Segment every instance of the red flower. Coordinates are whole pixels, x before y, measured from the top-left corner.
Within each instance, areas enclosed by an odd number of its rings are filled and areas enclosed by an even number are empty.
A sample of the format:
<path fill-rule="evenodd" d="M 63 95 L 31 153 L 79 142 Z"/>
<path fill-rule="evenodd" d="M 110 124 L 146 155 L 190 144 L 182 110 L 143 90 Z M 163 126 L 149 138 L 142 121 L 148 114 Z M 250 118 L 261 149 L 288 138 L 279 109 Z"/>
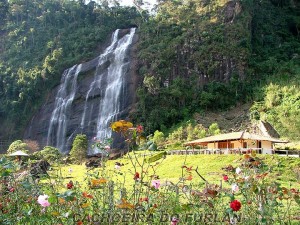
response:
<path fill-rule="evenodd" d="M 133 179 L 136 180 L 138 180 L 140 177 L 139 173 L 137 172 L 136 172 Z"/>
<path fill-rule="evenodd" d="M 138 199 L 141 201 L 139 202 L 145 202 L 143 201 L 148 202 L 149 201 L 148 197 L 146 197 Z"/>
<path fill-rule="evenodd" d="M 191 174 L 189 176 L 185 178 L 186 180 L 191 181 L 193 178 Z"/>
<path fill-rule="evenodd" d="M 72 189 L 73 187 L 73 182 L 71 181 L 70 180 L 68 184 L 67 182 L 67 189 Z"/>
<path fill-rule="evenodd" d="M 229 178 L 228 177 L 227 175 L 223 175 L 223 180 L 227 182 Z"/>
<path fill-rule="evenodd" d="M 93 196 L 87 193 L 88 192 L 84 192 L 83 191 L 82 196 L 88 198 L 93 199 Z"/>
<path fill-rule="evenodd" d="M 235 200 L 230 203 L 230 208 L 234 211 L 239 211 L 241 208 L 241 203 L 237 200 Z"/>
<path fill-rule="evenodd" d="M 143 126 L 142 125 L 138 125 L 136 128 L 136 129 L 138 133 L 142 133 L 143 131 Z"/>

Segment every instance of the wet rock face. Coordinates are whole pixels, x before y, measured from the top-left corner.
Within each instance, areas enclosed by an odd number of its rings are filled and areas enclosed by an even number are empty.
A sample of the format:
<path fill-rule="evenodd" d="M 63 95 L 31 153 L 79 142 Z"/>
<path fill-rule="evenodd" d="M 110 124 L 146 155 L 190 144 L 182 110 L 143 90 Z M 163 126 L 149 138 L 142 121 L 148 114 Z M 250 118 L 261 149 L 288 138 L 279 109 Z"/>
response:
<path fill-rule="evenodd" d="M 118 66 L 114 58 L 115 52 L 107 56 L 107 60 L 100 60 L 100 56 L 90 61 L 81 64 L 77 78 L 76 86 L 69 84 L 65 86 L 65 92 L 70 92 L 70 88 L 75 87 L 75 94 L 69 104 L 57 119 L 56 123 L 50 123 L 53 118 L 53 112 L 55 108 L 59 108 L 58 103 L 58 92 L 62 89 L 61 84 L 54 88 L 45 100 L 45 103 L 33 117 L 24 134 L 24 139 L 28 139 L 37 141 L 41 147 L 48 145 L 57 147 L 57 130 L 62 128 L 58 126 L 65 126 L 61 133 L 64 136 L 62 152 L 66 153 L 70 151 L 73 140 L 78 133 L 86 134 L 90 141 L 99 133 L 99 117 L 100 107 L 103 107 L 104 98 L 108 98 L 108 102 L 112 104 L 116 101 L 119 103 L 118 108 L 113 118 L 114 120 L 119 119 L 128 119 L 131 110 L 136 100 L 136 88 L 138 84 L 138 77 L 136 71 L 136 44 L 139 37 L 134 33 L 131 43 L 125 51 L 125 55 L 123 59 L 121 75 L 122 83 L 122 87 L 117 100 L 114 95 L 107 96 L 106 90 L 112 83 L 109 76 L 113 73 L 111 68 L 115 65 Z M 118 40 L 125 38 L 132 32 L 130 28 L 119 31 L 117 35 Z M 113 147 L 122 147 L 123 140 L 116 134 L 112 134 L 114 139 Z M 96 80 L 97 73 L 101 77 L 101 81 Z M 94 88 L 90 88 L 93 82 L 98 84 Z M 62 119 L 65 119 L 66 124 L 60 123 Z M 49 133 L 49 125 L 53 131 Z M 118 43 L 115 48 L 123 45 Z M 71 96 L 67 93 L 66 96 Z"/>

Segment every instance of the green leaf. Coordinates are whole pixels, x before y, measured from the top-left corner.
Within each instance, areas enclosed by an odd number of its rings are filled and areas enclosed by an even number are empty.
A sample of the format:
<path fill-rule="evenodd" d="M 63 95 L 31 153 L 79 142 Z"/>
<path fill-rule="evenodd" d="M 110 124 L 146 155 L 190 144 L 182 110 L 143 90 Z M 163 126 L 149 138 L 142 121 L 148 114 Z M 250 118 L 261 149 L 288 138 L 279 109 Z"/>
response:
<path fill-rule="evenodd" d="M 55 196 L 50 196 L 48 199 L 49 203 L 53 204 L 57 202 L 57 197 Z"/>

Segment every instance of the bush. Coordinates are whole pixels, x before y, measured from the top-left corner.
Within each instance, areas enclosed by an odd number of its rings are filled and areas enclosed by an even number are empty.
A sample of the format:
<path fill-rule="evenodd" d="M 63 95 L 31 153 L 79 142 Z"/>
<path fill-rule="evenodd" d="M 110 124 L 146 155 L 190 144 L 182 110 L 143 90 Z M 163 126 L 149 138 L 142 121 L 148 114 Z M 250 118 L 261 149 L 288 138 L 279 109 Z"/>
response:
<path fill-rule="evenodd" d="M 86 157 L 88 148 L 88 143 L 87 136 L 83 134 L 79 134 L 77 135 L 76 135 L 75 139 L 74 139 L 72 148 L 70 152 L 70 155 L 72 159 L 74 162 L 78 162 L 82 163 L 82 160 Z"/>
<path fill-rule="evenodd" d="M 20 140 L 15 140 L 17 141 L 12 142 L 7 151 L 7 154 L 11 154 L 15 152 L 20 150 L 21 151 L 26 152 L 24 153 L 28 153 L 28 150 L 29 148 L 27 144 Z"/>
<path fill-rule="evenodd" d="M 34 155 L 38 157 L 36 158 L 43 159 L 49 161 L 56 161 L 60 159 L 61 155 L 58 149 L 54 147 L 50 146 L 45 146 L 42 150 L 34 154 Z"/>
<path fill-rule="evenodd" d="M 164 140 L 164 136 L 163 132 L 161 132 L 157 130 L 154 132 L 153 140 L 155 143 L 155 144 L 159 146 L 162 145 L 165 139 Z"/>

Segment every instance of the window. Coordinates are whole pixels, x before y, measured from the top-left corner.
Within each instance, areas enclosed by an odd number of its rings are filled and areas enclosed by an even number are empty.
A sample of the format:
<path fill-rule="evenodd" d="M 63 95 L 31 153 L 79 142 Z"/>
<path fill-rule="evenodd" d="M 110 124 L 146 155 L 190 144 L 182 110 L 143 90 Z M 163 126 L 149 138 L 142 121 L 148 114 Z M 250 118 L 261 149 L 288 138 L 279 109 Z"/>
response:
<path fill-rule="evenodd" d="M 229 142 L 218 142 L 218 148 L 222 149 L 227 148 L 234 148 L 234 144 Z"/>

